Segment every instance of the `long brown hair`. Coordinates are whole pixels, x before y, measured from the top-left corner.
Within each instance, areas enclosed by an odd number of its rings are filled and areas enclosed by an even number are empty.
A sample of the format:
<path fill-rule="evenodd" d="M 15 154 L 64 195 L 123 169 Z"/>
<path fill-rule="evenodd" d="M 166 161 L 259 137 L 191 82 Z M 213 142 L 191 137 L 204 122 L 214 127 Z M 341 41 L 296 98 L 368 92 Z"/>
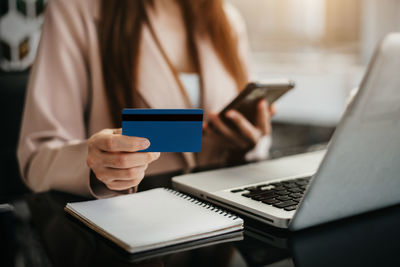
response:
<path fill-rule="evenodd" d="M 103 76 L 112 119 L 115 127 L 120 126 L 120 112 L 122 108 L 132 106 L 136 91 L 136 83 L 138 74 L 139 56 L 139 49 L 142 26 L 146 19 L 146 7 L 153 6 L 153 0 L 101 0 L 101 18 L 99 28 L 99 37 Z M 223 0 L 176 0 L 182 9 L 189 49 L 195 68 L 200 71 L 199 60 L 194 36 L 197 35 L 209 38 L 223 65 L 236 82 L 238 89 L 242 88 L 246 80 L 246 73 L 238 54 L 237 41 L 233 35 L 231 27 L 223 8 Z"/>

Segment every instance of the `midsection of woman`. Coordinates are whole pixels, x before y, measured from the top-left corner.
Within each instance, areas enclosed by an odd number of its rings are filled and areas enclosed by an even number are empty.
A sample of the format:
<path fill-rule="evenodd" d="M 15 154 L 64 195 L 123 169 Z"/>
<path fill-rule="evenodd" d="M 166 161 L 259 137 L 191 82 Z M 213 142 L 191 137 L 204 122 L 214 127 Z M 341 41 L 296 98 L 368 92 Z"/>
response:
<path fill-rule="evenodd" d="M 89 161 L 91 142 L 97 133 L 120 135 L 118 131 L 109 130 L 101 131 L 115 127 L 112 114 L 120 114 L 120 110 L 111 110 L 104 80 L 104 74 L 102 66 L 102 50 L 99 41 L 101 0 L 82 1 L 78 0 L 51 0 L 48 5 L 39 49 L 29 82 L 18 150 L 18 157 L 22 176 L 29 187 L 35 191 L 60 190 L 87 196 L 107 197 L 119 193 L 92 175 Z M 188 108 L 192 106 L 179 81 L 179 73 L 185 72 L 201 74 L 201 106 L 204 110 L 206 120 L 211 111 L 218 111 L 238 93 L 238 86 L 216 52 L 210 39 L 204 36 L 195 36 L 199 65 L 195 65 L 187 44 L 187 39 L 179 6 L 173 1 L 155 0 L 153 7 L 146 7 L 150 22 L 162 48 L 157 42 L 154 35 L 146 23 L 142 25 L 135 92 L 131 107 L 140 108 Z M 224 163 L 231 150 L 212 134 L 204 134 L 202 152 L 196 155 L 177 153 L 163 153 L 159 155 L 149 155 L 143 162 L 141 173 L 147 175 L 181 169 L 198 165 Z M 243 23 L 234 9 L 227 7 L 226 12 L 238 49 L 238 54 L 245 67 L 247 63 L 247 42 Z M 129 50 L 130 46 L 119 49 Z"/>

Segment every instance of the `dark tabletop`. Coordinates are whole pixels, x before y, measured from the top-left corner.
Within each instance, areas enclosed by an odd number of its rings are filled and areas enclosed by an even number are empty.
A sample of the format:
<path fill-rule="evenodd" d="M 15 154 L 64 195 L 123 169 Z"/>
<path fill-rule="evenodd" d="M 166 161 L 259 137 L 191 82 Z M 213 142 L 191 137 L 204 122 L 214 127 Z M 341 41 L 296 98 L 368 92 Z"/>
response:
<path fill-rule="evenodd" d="M 130 255 L 103 238 L 64 212 L 63 208 L 66 202 L 86 200 L 79 197 L 59 192 L 45 192 L 47 193 L 30 194 L 22 199 L 13 202 L 13 210 L 0 212 L 0 232 L 1 251 L 0 266 L 278 266 L 282 267 L 289 266 L 400 266 L 400 206 L 396 206 L 298 232 L 283 231 L 245 218 L 245 231 L 236 236 L 237 241 L 229 241 L 232 236 L 228 236 L 214 244 L 215 240 L 205 240 L 201 243 L 190 243 L 182 246 L 135 255 Z M 141 190 L 162 186 L 170 186 L 170 179 L 166 177 L 152 177 L 141 185 Z"/>

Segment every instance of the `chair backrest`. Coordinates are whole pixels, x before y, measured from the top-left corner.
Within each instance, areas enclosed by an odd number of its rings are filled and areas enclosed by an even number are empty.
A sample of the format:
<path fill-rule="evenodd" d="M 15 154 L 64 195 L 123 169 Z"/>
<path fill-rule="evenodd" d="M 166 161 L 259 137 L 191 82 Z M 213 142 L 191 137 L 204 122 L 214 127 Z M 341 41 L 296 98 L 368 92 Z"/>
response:
<path fill-rule="evenodd" d="M 2 139 L 2 147 L 0 155 L 0 202 L 4 202 L 28 192 L 29 191 L 22 181 L 20 177 L 16 155 L 16 151 L 18 140 L 21 121 L 24 104 L 25 94 L 28 77 L 28 72 L 18 72 L 10 73 L 0 72 L 0 101 L 1 127 L 2 131 L 0 135 Z"/>

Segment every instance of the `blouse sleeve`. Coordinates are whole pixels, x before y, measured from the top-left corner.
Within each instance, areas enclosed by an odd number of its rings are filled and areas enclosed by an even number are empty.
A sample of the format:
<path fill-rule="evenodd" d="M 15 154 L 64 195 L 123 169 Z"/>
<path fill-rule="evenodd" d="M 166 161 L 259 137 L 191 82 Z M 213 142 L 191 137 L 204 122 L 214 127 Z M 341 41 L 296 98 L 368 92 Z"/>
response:
<path fill-rule="evenodd" d="M 38 53 L 30 75 L 27 92 L 17 153 L 19 162 L 20 171 L 24 181 L 33 191 L 60 190 L 76 194 L 87 196 L 91 195 L 90 182 L 90 170 L 86 163 L 87 151 L 87 136 L 85 124 L 85 116 L 88 98 L 89 82 L 89 75 L 87 65 L 87 48 L 85 44 L 85 27 L 82 13 L 79 7 L 78 1 L 69 1 L 53 0 L 48 2 Z"/>

